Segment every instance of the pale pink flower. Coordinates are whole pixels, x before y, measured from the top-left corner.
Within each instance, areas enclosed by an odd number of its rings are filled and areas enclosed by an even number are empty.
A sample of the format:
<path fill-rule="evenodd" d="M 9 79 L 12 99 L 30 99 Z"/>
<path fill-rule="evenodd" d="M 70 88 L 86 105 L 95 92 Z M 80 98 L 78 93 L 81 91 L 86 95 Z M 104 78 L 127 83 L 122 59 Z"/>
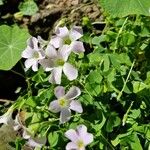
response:
<path fill-rule="evenodd" d="M 34 37 L 32 37 L 28 39 L 27 42 L 27 47 L 22 53 L 22 57 L 28 59 L 25 61 L 25 65 L 26 69 L 29 69 L 31 66 L 33 71 L 37 71 L 38 69 L 38 64 L 40 60 L 44 59 L 45 55 L 43 51 L 39 45 L 38 46 L 39 42 L 38 39 Z"/>
<path fill-rule="evenodd" d="M 76 41 L 79 39 L 83 36 L 83 32 L 81 27 L 77 26 L 75 26 L 69 31 L 67 27 L 66 26 L 64 27 L 58 27 L 56 30 L 56 36 L 53 36 L 50 41 L 50 42 L 55 48 L 59 48 L 63 46 L 64 45 L 69 45 L 70 52 L 71 51 L 73 51 L 75 53 L 80 53 L 85 51 L 83 44 L 84 43 L 80 41 Z"/>
<path fill-rule="evenodd" d="M 69 139 L 72 141 L 70 142 L 66 145 L 66 150 L 85 150 L 85 147 L 93 141 L 93 136 L 92 134 L 87 132 L 87 127 L 84 125 L 79 125 L 76 130 L 72 129 L 71 129 L 66 132 L 65 131 L 65 136 Z"/>
<path fill-rule="evenodd" d="M 40 63 L 43 67 L 45 71 L 51 71 L 51 76 L 50 74 L 49 82 L 55 84 L 59 84 L 61 83 L 61 79 L 62 73 L 63 71 L 65 75 L 66 75 L 69 80 L 73 80 L 77 78 L 78 74 L 78 72 L 76 68 L 75 68 L 69 63 L 67 61 L 70 54 L 70 52 L 67 45 L 63 46 L 62 48 L 57 51 L 50 43 L 46 48 L 45 53 L 47 57 L 47 59 L 44 59 L 40 61 Z"/>
<path fill-rule="evenodd" d="M 65 93 L 64 87 L 60 86 L 59 86 L 57 87 L 56 87 L 54 92 L 56 97 L 57 97 L 57 100 L 52 101 L 50 104 L 49 109 L 53 112 L 55 113 L 60 112 L 60 123 L 64 123 L 68 121 L 70 119 L 71 115 L 71 110 L 75 111 L 79 113 L 82 113 L 83 111 L 82 107 L 80 102 L 74 99 L 77 97 L 81 94 L 81 92 L 79 88 L 75 86 L 72 86 L 66 94 Z"/>

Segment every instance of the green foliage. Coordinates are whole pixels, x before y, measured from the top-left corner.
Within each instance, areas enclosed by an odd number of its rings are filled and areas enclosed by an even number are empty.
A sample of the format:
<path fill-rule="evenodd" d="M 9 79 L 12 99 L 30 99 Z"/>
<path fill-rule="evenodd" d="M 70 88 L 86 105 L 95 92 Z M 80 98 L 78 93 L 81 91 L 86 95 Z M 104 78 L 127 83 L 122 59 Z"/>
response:
<path fill-rule="evenodd" d="M 11 27 L 5 25 L 1 25 L 3 26 L 0 26 L 0 55 L 1 53 L 0 60 L 0 70 L 10 70 L 21 58 L 21 52 L 25 49 L 26 45 L 26 41 L 28 37 L 29 39 L 29 35 L 26 29 L 21 29 L 17 26 Z"/>
<path fill-rule="evenodd" d="M 149 7 L 150 9 L 150 1 L 146 0 L 108 0 L 110 1 L 106 0 L 99 0 L 100 2 L 100 3 L 107 12 L 109 12 L 110 15 L 114 17 L 125 17 L 125 16 L 134 14 L 138 15 L 142 15 L 149 16 L 150 14 Z"/>
<path fill-rule="evenodd" d="M 32 0 L 27 0 L 25 1 L 20 3 L 19 8 L 20 12 L 24 15 L 32 16 L 33 15 L 38 11 L 38 7 L 36 3 Z"/>
<path fill-rule="evenodd" d="M 68 142 L 65 137 L 64 134 L 67 130 L 72 128 L 75 129 L 77 125 L 82 124 L 87 125 L 88 131 L 94 135 L 94 142 L 86 148 L 96 150 L 102 149 L 137 150 L 148 149 L 150 145 L 150 93 L 150 44 L 150 21 L 148 17 L 137 15 L 136 17 L 128 14 L 140 14 L 147 15 L 147 11 L 143 11 L 148 7 L 149 1 L 128 1 L 129 9 L 127 12 L 127 5 L 125 1 L 114 1 L 111 5 L 112 1 L 107 2 L 103 0 L 103 6 L 106 2 L 107 8 L 110 5 L 112 9 L 110 11 L 116 16 L 122 17 L 128 15 L 130 16 L 121 19 L 106 17 L 106 26 L 100 35 L 90 30 L 85 33 L 82 39 L 86 48 L 85 53 L 77 55 L 73 54 L 70 55 L 69 60 L 78 70 L 79 74 L 77 80 L 69 81 L 63 76 L 61 85 L 67 90 L 73 85 L 78 86 L 81 90 L 81 94 L 77 100 L 81 102 L 83 109 L 83 113 L 72 113 L 71 119 L 66 124 L 59 124 L 59 114 L 51 112 L 49 109 L 50 102 L 57 99 L 54 93 L 55 85 L 50 84 L 48 81 L 49 73 L 42 70 L 42 68 L 39 68 L 38 72 L 32 72 L 29 69 L 26 73 L 27 89 L 20 93 L 20 96 L 15 103 L 15 109 L 25 112 L 25 124 L 29 130 L 34 135 L 46 136 L 48 142 L 42 147 L 45 149 L 60 150 L 65 147 Z M 83 20 L 83 25 L 88 27 L 90 29 L 92 25 L 86 17 Z M 4 35 L 5 32 L 0 31 L 3 33 L 0 41 L 6 43 L 7 39 Z M 1 43 L 1 47 L 8 46 L 11 42 L 10 38 L 6 44 Z M 17 141 L 16 144 L 19 148 L 21 142 Z M 117 3 L 120 7 L 117 6 L 116 12 L 113 10 L 116 6 Z M 25 48 L 19 48 L 20 52 Z M 4 110 L 4 106 L 1 106 L 0 108 Z M 17 33 L 21 30 L 17 28 Z M 14 37 L 15 41 L 19 38 Z M 140 9 L 139 6 L 139 2 L 141 2 Z M 141 10 L 141 6 L 145 7 Z"/>

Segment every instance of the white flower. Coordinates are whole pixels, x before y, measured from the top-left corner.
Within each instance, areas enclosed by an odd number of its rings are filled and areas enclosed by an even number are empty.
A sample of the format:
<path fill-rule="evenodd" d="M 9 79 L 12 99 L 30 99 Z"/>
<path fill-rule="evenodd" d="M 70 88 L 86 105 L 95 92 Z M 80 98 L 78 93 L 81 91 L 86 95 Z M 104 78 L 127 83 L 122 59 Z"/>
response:
<path fill-rule="evenodd" d="M 27 43 L 27 47 L 22 53 L 22 57 L 27 59 L 25 62 L 25 66 L 28 70 L 32 65 L 32 70 L 35 71 L 39 70 L 38 69 L 38 64 L 40 60 L 44 59 L 44 55 L 45 57 L 44 53 L 40 47 L 38 46 L 39 42 L 37 38 L 33 37 L 32 37 L 28 39 Z"/>
<path fill-rule="evenodd" d="M 58 51 L 50 44 L 49 44 L 46 49 L 45 51 L 45 55 L 46 54 L 48 58 L 40 61 L 40 63 L 43 67 L 45 70 L 46 71 L 51 71 L 51 73 L 50 77 L 49 82 L 55 84 L 60 84 L 61 82 L 62 71 L 66 75 L 69 80 L 73 80 L 77 78 L 78 74 L 77 68 L 76 70 L 72 65 L 67 62 L 67 60 L 70 54 L 70 52 L 67 45 L 65 45 L 60 49 Z"/>
<path fill-rule="evenodd" d="M 85 147 L 93 141 L 93 136 L 92 134 L 87 132 L 87 127 L 84 125 L 79 125 L 76 130 L 71 129 L 66 132 L 65 131 L 65 136 L 72 141 L 68 143 L 66 147 L 66 150 L 85 150 Z"/>
<path fill-rule="evenodd" d="M 85 51 L 83 44 L 84 43 L 80 41 L 76 41 L 83 36 L 83 32 L 81 27 L 77 26 L 74 26 L 70 31 L 66 28 L 68 27 L 58 27 L 56 30 L 56 36 L 53 36 L 50 41 L 50 42 L 55 48 L 59 48 L 63 46 L 64 45 L 69 45 L 69 49 L 75 53 L 80 53 Z"/>
<path fill-rule="evenodd" d="M 70 88 L 68 92 L 65 95 L 65 92 L 64 87 L 60 86 L 59 86 L 55 88 L 55 93 L 54 91 L 56 98 L 57 96 L 57 100 L 52 101 L 50 104 L 49 109 L 53 112 L 55 113 L 60 112 L 60 123 L 64 123 L 68 121 L 70 119 L 71 115 L 71 110 L 73 110 L 79 113 L 82 113 L 83 111 L 81 104 L 79 101 L 75 100 L 73 100 L 81 94 L 81 92 L 79 88 L 74 86 Z"/>
<path fill-rule="evenodd" d="M 8 125 L 13 125 L 14 123 L 14 119 L 13 121 L 12 116 L 13 110 L 11 106 L 6 113 L 4 115 L 0 116 L 0 125 L 2 123 Z"/>

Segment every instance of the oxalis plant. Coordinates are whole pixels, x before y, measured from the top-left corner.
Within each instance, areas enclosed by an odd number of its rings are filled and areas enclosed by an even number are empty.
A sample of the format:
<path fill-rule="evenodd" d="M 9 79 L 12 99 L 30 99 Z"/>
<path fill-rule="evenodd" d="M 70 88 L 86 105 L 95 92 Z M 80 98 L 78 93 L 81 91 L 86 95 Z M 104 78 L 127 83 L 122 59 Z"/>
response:
<path fill-rule="evenodd" d="M 14 63 L 11 59 L 10 64 L 15 64 L 21 56 L 24 60 L 23 68 L 25 71 L 25 76 L 16 72 L 19 75 L 26 79 L 27 89 L 21 89 L 19 98 L 7 109 L 3 105 L 3 110 L 4 114 L 0 116 L 0 123 L 3 124 L 0 130 L 0 150 L 10 149 L 23 150 L 29 149 L 42 150 L 102 150 L 108 149 L 113 150 L 150 150 L 150 105 L 149 101 L 150 97 L 150 65 L 149 56 L 150 30 L 150 26 L 149 14 L 149 2 L 145 0 L 141 1 L 130 1 L 130 10 L 121 12 L 120 10 L 125 10 L 128 6 L 126 1 L 121 2 L 117 0 L 111 1 L 101 0 L 103 6 L 107 11 L 120 18 L 115 18 L 107 16 L 104 23 L 106 28 L 99 35 L 93 32 L 90 21 L 82 22 L 89 30 L 83 32 L 82 27 L 76 26 L 67 27 L 65 26 L 57 27 L 53 35 L 48 42 L 39 37 L 30 37 L 27 41 L 27 46 L 22 53 L 17 53 L 17 58 Z M 3 44 L 7 39 L 1 38 L 3 49 L 7 49 L 11 50 L 16 48 L 20 50 L 24 40 L 23 37 L 18 47 L 17 41 L 15 46 L 10 38 L 11 45 Z M 120 6 L 117 12 L 112 9 L 117 3 Z M 21 35 L 23 33 L 15 27 L 13 30 Z M 7 70 L 11 68 L 9 64 L 1 68 Z M 4 30 L 1 29 L 1 34 L 5 35 Z M 16 36 L 12 34 L 15 42 Z M 131 9 L 135 5 L 137 9 Z M 11 55 L 8 50 L 7 55 Z"/>

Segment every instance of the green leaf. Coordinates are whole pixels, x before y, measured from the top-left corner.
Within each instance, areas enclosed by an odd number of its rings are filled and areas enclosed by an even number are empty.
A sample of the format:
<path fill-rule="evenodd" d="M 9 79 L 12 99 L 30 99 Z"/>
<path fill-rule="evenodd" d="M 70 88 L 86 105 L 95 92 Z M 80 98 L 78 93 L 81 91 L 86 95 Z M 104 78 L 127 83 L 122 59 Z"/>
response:
<path fill-rule="evenodd" d="M 20 3 L 19 8 L 20 12 L 24 13 L 22 14 L 25 15 L 32 16 L 33 15 L 38 11 L 38 7 L 36 3 L 32 0 L 28 0 L 22 3 Z"/>
<path fill-rule="evenodd" d="M 112 112 L 107 122 L 106 129 L 107 132 L 112 132 L 114 127 L 118 126 L 119 124 L 120 126 L 121 121 L 119 117 L 117 115 L 119 114 L 113 113 Z"/>
<path fill-rule="evenodd" d="M 138 81 L 134 81 L 132 82 L 133 86 L 133 92 L 136 93 L 137 93 L 148 87 L 145 83 Z"/>
<path fill-rule="evenodd" d="M 150 15 L 150 10 L 149 12 L 150 6 L 150 1 L 148 0 L 108 0 L 110 1 L 106 0 L 100 0 L 100 2 L 102 6 L 111 16 L 116 17 L 122 17 L 133 14 L 139 15 L 143 15 L 148 16 Z"/>
<path fill-rule="evenodd" d="M 91 95 L 95 96 L 99 95 L 102 89 L 103 88 L 99 85 L 101 84 L 94 84 L 86 83 L 85 86 L 87 90 Z"/>
<path fill-rule="evenodd" d="M 29 35 L 26 29 L 21 29 L 18 27 L 17 26 L 11 27 L 5 25 L 1 25 L 3 26 L 0 26 L 0 70 L 10 70 L 21 58 L 21 52 L 25 49 L 26 45 L 26 41 L 28 37 L 29 39 Z"/>
<path fill-rule="evenodd" d="M 92 85 L 92 83 L 96 83 L 100 84 L 101 80 L 102 82 L 102 77 L 100 73 L 101 72 L 99 72 L 96 70 L 92 71 L 91 71 L 88 76 L 87 79 L 87 81 L 91 83 Z"/>
<path fill-rule="evenodd" d="M 104 61 L 103 65 L 104 63 L 104 67 L 103 71 L 105 72 L 109 70 L 110 65 L 110 61 L 108 55 L 104 55 L 103 57 Z"/>
<path fill-rule="evenodd" d="M 53 132 L 49 133 L 48 137 L 48 141 L 51 147 L 55 147 L 57 144 L 59 138 L 59 134 L 56 132 Z"/>
<path fill-rule="evenodd" d="M 95 36 L 92 40 L 92 44 L 96 45 L 100 45 L 101 42 L 106 41 L 106 35 L 100 35 L 102 36 L 97 37 L 99 36 Z"/>

